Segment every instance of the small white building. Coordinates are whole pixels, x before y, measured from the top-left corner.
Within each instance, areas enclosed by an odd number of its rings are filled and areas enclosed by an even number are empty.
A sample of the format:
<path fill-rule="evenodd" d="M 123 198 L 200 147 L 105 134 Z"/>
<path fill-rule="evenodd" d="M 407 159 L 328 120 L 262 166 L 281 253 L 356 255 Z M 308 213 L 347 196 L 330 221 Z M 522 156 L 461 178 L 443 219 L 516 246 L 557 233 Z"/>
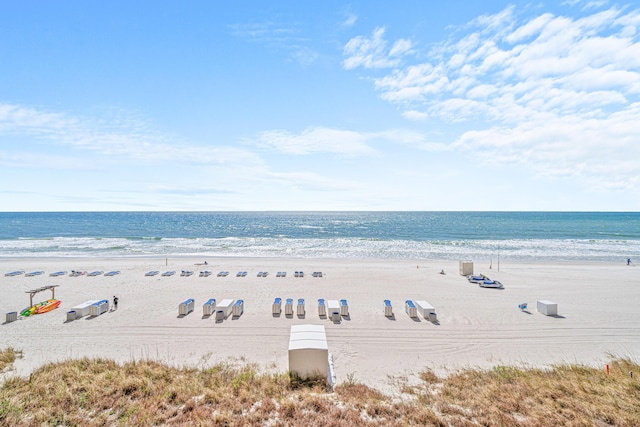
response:
<path fill-rule="evenodd" d="M 289 360 L 289 371 L 293 374 L 303 379 L 308 378 L 328 378 L 329 362 L 328 347 L 324 325 L 308 325 L 295 325 L 291 326 L 288 354 Z"/>

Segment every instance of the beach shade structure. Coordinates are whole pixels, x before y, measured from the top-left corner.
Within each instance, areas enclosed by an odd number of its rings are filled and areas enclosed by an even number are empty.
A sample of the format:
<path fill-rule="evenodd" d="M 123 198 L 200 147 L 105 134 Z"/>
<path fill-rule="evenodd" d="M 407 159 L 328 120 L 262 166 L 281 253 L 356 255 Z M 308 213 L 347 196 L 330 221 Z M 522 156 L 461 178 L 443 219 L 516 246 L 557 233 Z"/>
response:
<path fill-rule="evenodd" d="M 206 316 L 210 316 L 214 314 L 216 309 L 216 299 L 212 298 L 211 298 L 203 304 L 203 315 Z"/>
<path fill-rule="evenodd" d="M 436 312 L 434 307 L 425 300 L 415 301 L 415 305 L 418 313 L 426 320 L 433 322 L 437 321 L 437 317 Z"/>
<path fill-rule="evenodd" d="M 276 297 L 278 298 L 275 298 L 273 303 L 272 306 L 272 314 L 275 315 L 280 315 L 281 313 L 281 304 L 282 300 L 280 297 Z"/>
<path fill-rule="evenodd" d="M 184 316 L 188 315 L 188 314 L 194 310 L 195 303 L 194 299 L 190 298 L 192 299 L 188 299 L 183 302 L 179 304 L 179 315 Z"/>
<path fill-rule="evenodd" d="M 14 311 L 15 312 L 10 312 L 6 313 L 6 323 L 10 323 L 17 320 L 18 316 L 18 313 Z"/>
<path fill-rule="evenodd" d="M 413 318 L 417 318 L 417 309 L 415 305 L 412 300 L 406 300 L 405 305 L 405 310 L 409 317 Z"/>
<path fill-rule="evenodd" d="M 473 270 L 474 266 L 472 261 L 464 260 L 460 260 L 459 263 L 459 269 L 460 275 L 466 276 L 473 275 Z"/>
<path fill-rule="evenodd" d="M 300 316 L 304 316 L 305 314 L 305 302 L 303 298 L 299 298 L 297 304 L 297 315 Z"/>
<path fill-rule="evenodd" d="M 339 322 L 341 317 L 340 312 L 341 314 L 340 307 L 340 302 L 337 300 L 328 300 L 327 303 L 328 314 L 332 321 L 337 322 Z"/>
<path fill-rule="evenodd" d="M 321 317 L 325 317 L 326 315 L 326 309 L 325 300 L 321 298 L 319 299 L 318 300 L 318 315 Z"/>
<path fill-rule="evenodd" d="M 232 309 L 232 313 L 233 317 L 240 317 L 243 313 L 244 306 L 244 302 L 241 298 L 233 304 Z"/>
<path fill-rule="evenodd" d="M 340 302 L 340 312 L 341 316 L 349 316 L 349 309 L 348 304 L 346 299 L 341 299 Z"/>
<path fill-rule="evenodd" d="M 92 304 L 89 308 L 89 314 L 93 317 L 98 316 L 108 311 L 109 307 L 109 303 L 108 300 L 101 300 Z"/>
<path fill-rule="evenodd" d="M 538 300 L 537 303 L 537 311 L 545 315 L 550 316 L 558 316 L 557 303 L 547 300 Z"/>
<path fill-rule="evenodd" d="M 76 318 L 80 318 L 86 316 L 90 314 L 90 307 L 95 303 L 99 301 L 95 300 L 89 300 L 82 303 L 71 308 L 72 309 L 70 310 L 75 312 Z"/>
<path fill-rule="evenodd" d="M 217 306 L 217 311 L 223 311 L 223 318 L 226 319 L 231 313 L 234 302 L 235 304 L 235 299 L 223 299 Z M 216 316 L 216 320 L 218 320 L 217 318 Z M 217 317 L 217 312 L 216 315 Z"/>
<path fill-rule="evenodd" d="M 291 374 L 302 379 L 315 379 L 322 378 L 327 380 L 329 369 L 329 360 L 328 345 L 326 337 L 325 329 L 323 325 L 308 325 L 295 325 L 291 326 L 288 354 L 289 362 L 289 370 Z"/>
<path fill-rule="evenodd" d="M 390 300 L 384 300 L 384 313 L 386 317 L 392 317 L 393 315 L 393 308 Z"/>
<path fill-rule="evenodd" d="M 289 298 L 286 299 L 285 308 L 285 315 L 288 316 L 292 316 L 293 314 L 293 299 Z"/>

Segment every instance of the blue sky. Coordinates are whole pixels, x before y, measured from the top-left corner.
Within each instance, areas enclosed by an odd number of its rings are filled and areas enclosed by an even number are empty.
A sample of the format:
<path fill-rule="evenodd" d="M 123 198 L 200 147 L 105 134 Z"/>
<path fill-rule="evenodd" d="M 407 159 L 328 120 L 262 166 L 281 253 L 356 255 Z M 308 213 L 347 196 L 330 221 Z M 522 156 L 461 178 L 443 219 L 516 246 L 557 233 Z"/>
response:
<path fill-rule="evenodd" d="M 441 5 L 426 1 L 281 2 L 146 1 L 37 1 L 3 2 L 0 24 L 0 211 L 197 210 L 549 210 L 640 211 L 640 4 L 574 0 L 562 2 L 451 1 Z"/>

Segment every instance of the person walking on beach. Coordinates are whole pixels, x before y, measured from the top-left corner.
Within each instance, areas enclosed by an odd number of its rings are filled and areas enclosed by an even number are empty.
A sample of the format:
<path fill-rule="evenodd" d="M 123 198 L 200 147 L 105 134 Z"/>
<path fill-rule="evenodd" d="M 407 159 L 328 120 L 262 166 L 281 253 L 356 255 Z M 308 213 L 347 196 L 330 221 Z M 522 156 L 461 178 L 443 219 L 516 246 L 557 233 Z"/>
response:
<path fill-rule="evenodd" d="M 118 299 L 115 295 L 113 298 L 114 311 L 115 310 L 117 310 L 118 306 Z"/>
<path fill-rule="evenodd" d="M 627 260 L 627 265 L 630 265 L 631 264 L 631 260 L 629 257 Z"/>

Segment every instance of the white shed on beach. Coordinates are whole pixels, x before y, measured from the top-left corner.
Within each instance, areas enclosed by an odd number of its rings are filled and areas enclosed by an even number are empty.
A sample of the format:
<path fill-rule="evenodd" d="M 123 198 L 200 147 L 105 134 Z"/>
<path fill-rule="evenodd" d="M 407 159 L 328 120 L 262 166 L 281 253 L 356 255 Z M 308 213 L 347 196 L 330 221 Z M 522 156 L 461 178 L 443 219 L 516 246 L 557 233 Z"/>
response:
<path fill-rule="evenodd" d="M 327 379 L 329 368 L 329 360 L 328 347 L 324 325 L 315 325 L 307 324 L 305 325 L 295 325 L 291 326 L 288 354 L 289 358 L 289 371 L 301 378 L 323 378 Z"/>
<path fill-rule="evenodd" d="M 473 268 L 474 270 L 473 262 L 471 261 L 466 260 L 463 260 L 459 261 L 459 269 L 460 275 L 466 276 L 474 274 L 473 273 Z"/>

